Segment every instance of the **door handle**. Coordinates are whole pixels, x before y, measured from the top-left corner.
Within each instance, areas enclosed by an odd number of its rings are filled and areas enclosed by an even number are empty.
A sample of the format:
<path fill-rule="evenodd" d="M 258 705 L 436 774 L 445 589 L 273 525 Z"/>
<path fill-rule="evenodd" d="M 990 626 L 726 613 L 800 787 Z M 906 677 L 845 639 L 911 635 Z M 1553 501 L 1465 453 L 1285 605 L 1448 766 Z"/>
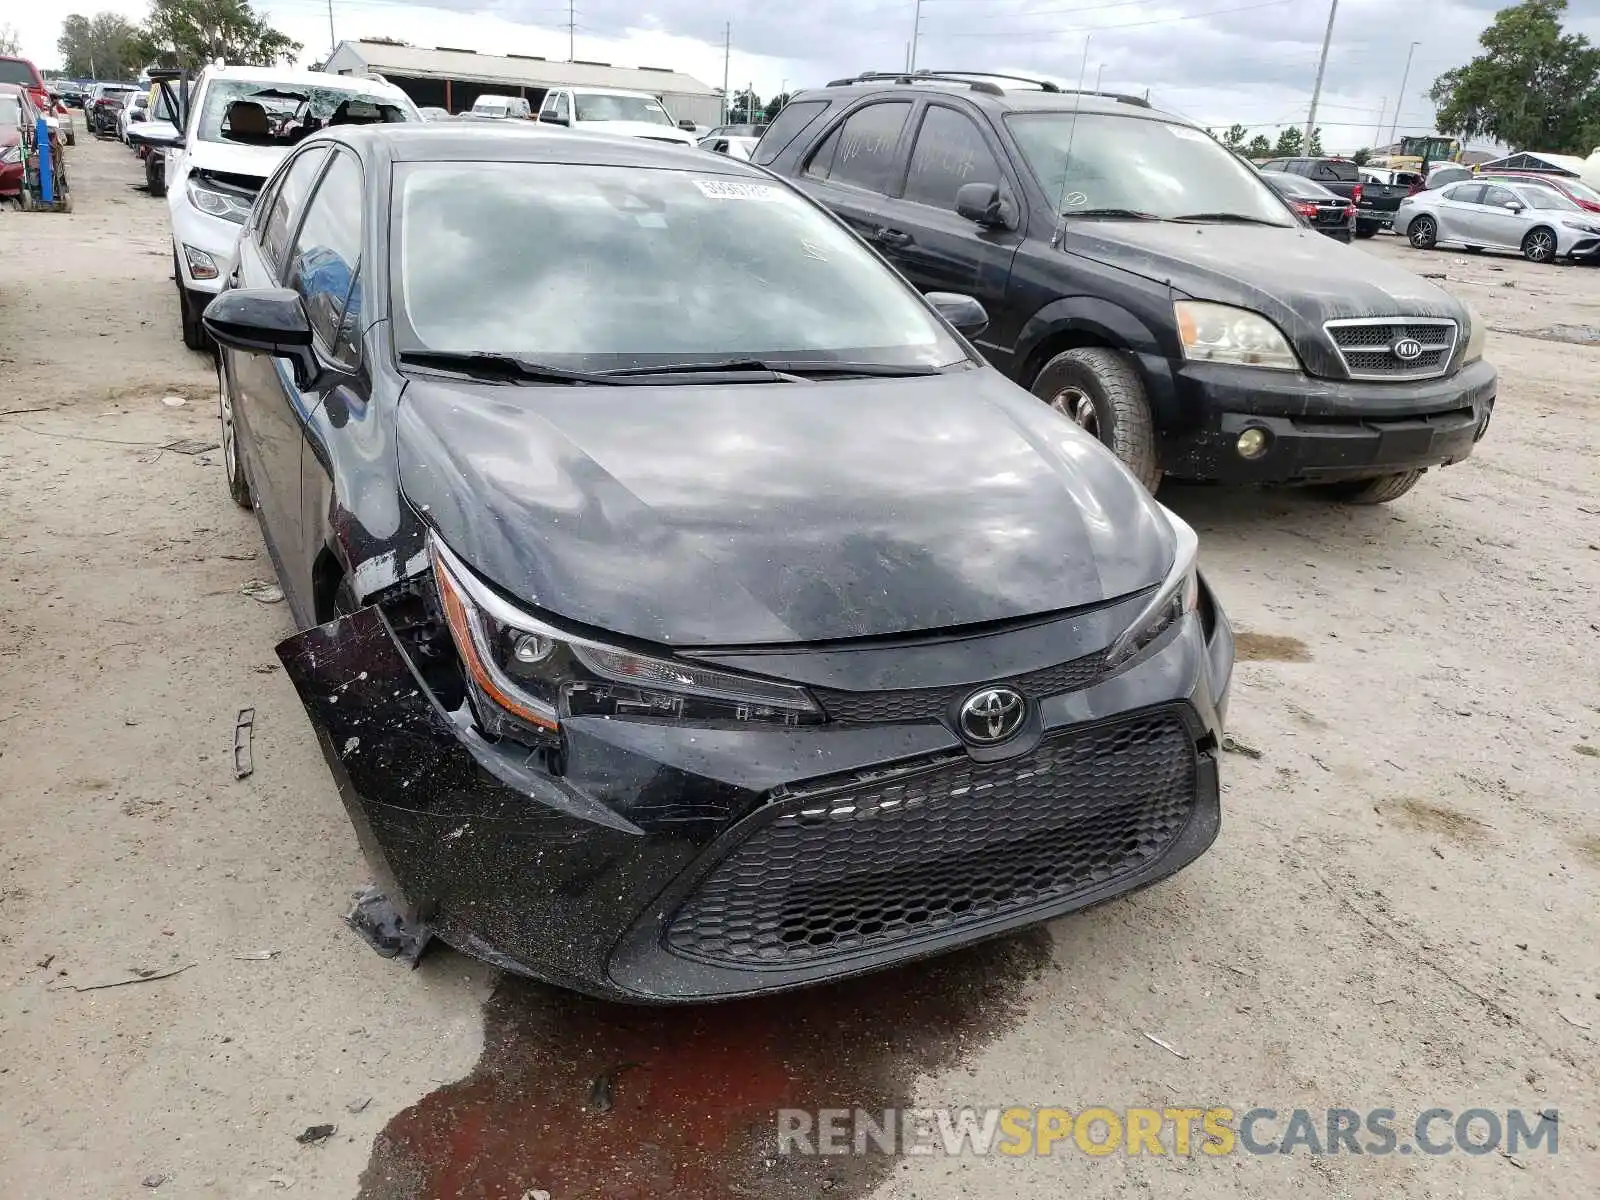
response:
<path fill-rule="evenodd" d="M 913 239 L 911 234 L 899 230 L 880 226 L 875 232 L 875 240 L 888 247 L 899 248 L 911 244 Z"/>

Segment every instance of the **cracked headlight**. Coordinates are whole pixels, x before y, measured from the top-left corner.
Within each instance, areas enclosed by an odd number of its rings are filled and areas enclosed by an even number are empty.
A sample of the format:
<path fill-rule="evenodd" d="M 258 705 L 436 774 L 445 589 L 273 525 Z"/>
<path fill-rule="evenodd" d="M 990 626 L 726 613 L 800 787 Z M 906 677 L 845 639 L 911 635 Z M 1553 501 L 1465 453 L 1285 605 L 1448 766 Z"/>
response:
<path fill-rule="evenodd" d="M 529 735 L 554 734 L 563 718 L 579 716 L 624 717 L 794 725 L 822 722 L 823 715 L 805 688 L 627 650 L 565 633 L 518 609 L 478 581 L 436 535 L 429 534 L 429 551 L 440 605 L 468 679 L 475 712 L 487 733 L 527 740 Z"/>
<path fill-rule="evenodd" d="M 1480 314 L 1471 305 L 1466 305 L 1468 324 L 1468 337 L 1462 361 L 1463 365 L 1479 361 L 1483 356 L 1486 339 L 1486 326 Z"/>
<path fill-rule="evenodd" d="M 1174 302 L 1174 308 L 1185 359 L 1192 361 L 1215 362 L 1282 370 L 1299 370 L 1299 361 L 1281 331 L 1266 317 L 1246 309 L 1206 302 L 1185 300 Z"/>
<path fill-rule="evenodd" d="M 1107 653 L 1105 666 L 1108 671 L 1122 667 L 1132 662 L 1186 615 L 1197 610 L 1199 598 L 1198 566 L 1198 539 L 1192 528 L 1175 514 L 1163 507 L 1162 511 L 1170 523 L 1175 535 L 1175 553 L 1173 563 L 1161 585 L 1137 617 L 1113 644 Z"/>

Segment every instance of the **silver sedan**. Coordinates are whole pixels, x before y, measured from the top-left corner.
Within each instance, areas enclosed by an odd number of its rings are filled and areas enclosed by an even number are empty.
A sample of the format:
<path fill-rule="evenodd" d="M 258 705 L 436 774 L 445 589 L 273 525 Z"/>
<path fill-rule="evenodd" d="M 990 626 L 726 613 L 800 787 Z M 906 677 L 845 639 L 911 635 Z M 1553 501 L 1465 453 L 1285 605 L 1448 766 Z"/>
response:
<path fill-rule="evenodd" d="M 1474 252 L 1485 249 L 1518 251 L 1532 262 L 1547 263 L 1563 258 L 1580 259 L 1593 257 L 1600 249 L 1600 214 L 1589 214 L 1568 198 L 1550 189 L 1492 182 L 1466 181 L 1405 197 L 1395 215 L 1394 230 L 1418 249 L 1430 249 L 1445 243 L 1459 244 Z"/>

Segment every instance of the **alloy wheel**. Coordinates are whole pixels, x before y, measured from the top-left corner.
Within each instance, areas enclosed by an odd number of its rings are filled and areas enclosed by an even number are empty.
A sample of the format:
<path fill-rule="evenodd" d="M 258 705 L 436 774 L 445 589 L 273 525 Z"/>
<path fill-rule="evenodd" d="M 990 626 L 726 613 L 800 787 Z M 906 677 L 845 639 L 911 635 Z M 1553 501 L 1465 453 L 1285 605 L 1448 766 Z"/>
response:
<path fill-rule="evenodd" d="M 1421 249 L 1427 249 L 1432 248 L 1436 240 L 1436 227 L 1434 222 L 1430 217 L 1423 216 L 1414 221 L 1409 232 L 1409 240 L 1414 247 Z"/>
<path fill-rule="evenodd" d="M 1540 263 L 1551 261 L 1555 256 L 1555 239 L 1547 230 L 1537 230 L 1529 234 L 1524 244 L 1524 254 L 1529 261 Z"/>
<path fill-rule="evenodd" d="M 1100 426 L 1098 414 L 1091 398 L 1081 388 L 1069 387 L 1058 393 L 1051 401 L 1052 406 L 1097 439 L 1100 439 Z"/>

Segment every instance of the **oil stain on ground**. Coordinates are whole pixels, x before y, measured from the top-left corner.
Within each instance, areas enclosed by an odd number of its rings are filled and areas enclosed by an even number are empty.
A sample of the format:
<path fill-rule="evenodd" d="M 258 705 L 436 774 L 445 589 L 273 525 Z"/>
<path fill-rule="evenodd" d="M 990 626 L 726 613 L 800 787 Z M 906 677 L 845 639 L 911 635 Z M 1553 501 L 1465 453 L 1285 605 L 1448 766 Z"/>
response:
<path fill-rule="evenodd" d="M 1301 640 L 1289 636 L 1235 631 L 1235 658 L 1240 661 L 1308 662 L 1312 658 L 1309 649 Z"/>
<path fill-rule="evenodd" d="M 557 1200 L 647 1200 L 670 1197 L 716 1200 L 864 1197 L 902 1161 L 879 1153 L 825 1157 L 775 1154 L 777 1109 L 862 1108 L 870 1112 L 913 1105 L 912 1089 L 920 1075 L 950 1068 L 1021 1018 L 1023 989 L 1049 963 L 1051 943 L 1046 931 L 1039 930 L 836 986 L 720 1005 L 668 1008 L 621 1007 L 519 979 L 505 979 L 486 1006 L 485 1048 L 472 1074 L 405 1109 L 378 1135 L 362 1181 L 361 1200 L 519 1200 L 537 1189 Z"/>
<path fill-rule="evenodd" d="M 1468 845 L 1482 840 L 1489 828 L 1483 823 L 1454 809 L 1438 804 L 1407 797 L 1400 802 L 1400 808 L 1407 823 L 1422 831 L 1442 836 L 1460 845 Z"/>

